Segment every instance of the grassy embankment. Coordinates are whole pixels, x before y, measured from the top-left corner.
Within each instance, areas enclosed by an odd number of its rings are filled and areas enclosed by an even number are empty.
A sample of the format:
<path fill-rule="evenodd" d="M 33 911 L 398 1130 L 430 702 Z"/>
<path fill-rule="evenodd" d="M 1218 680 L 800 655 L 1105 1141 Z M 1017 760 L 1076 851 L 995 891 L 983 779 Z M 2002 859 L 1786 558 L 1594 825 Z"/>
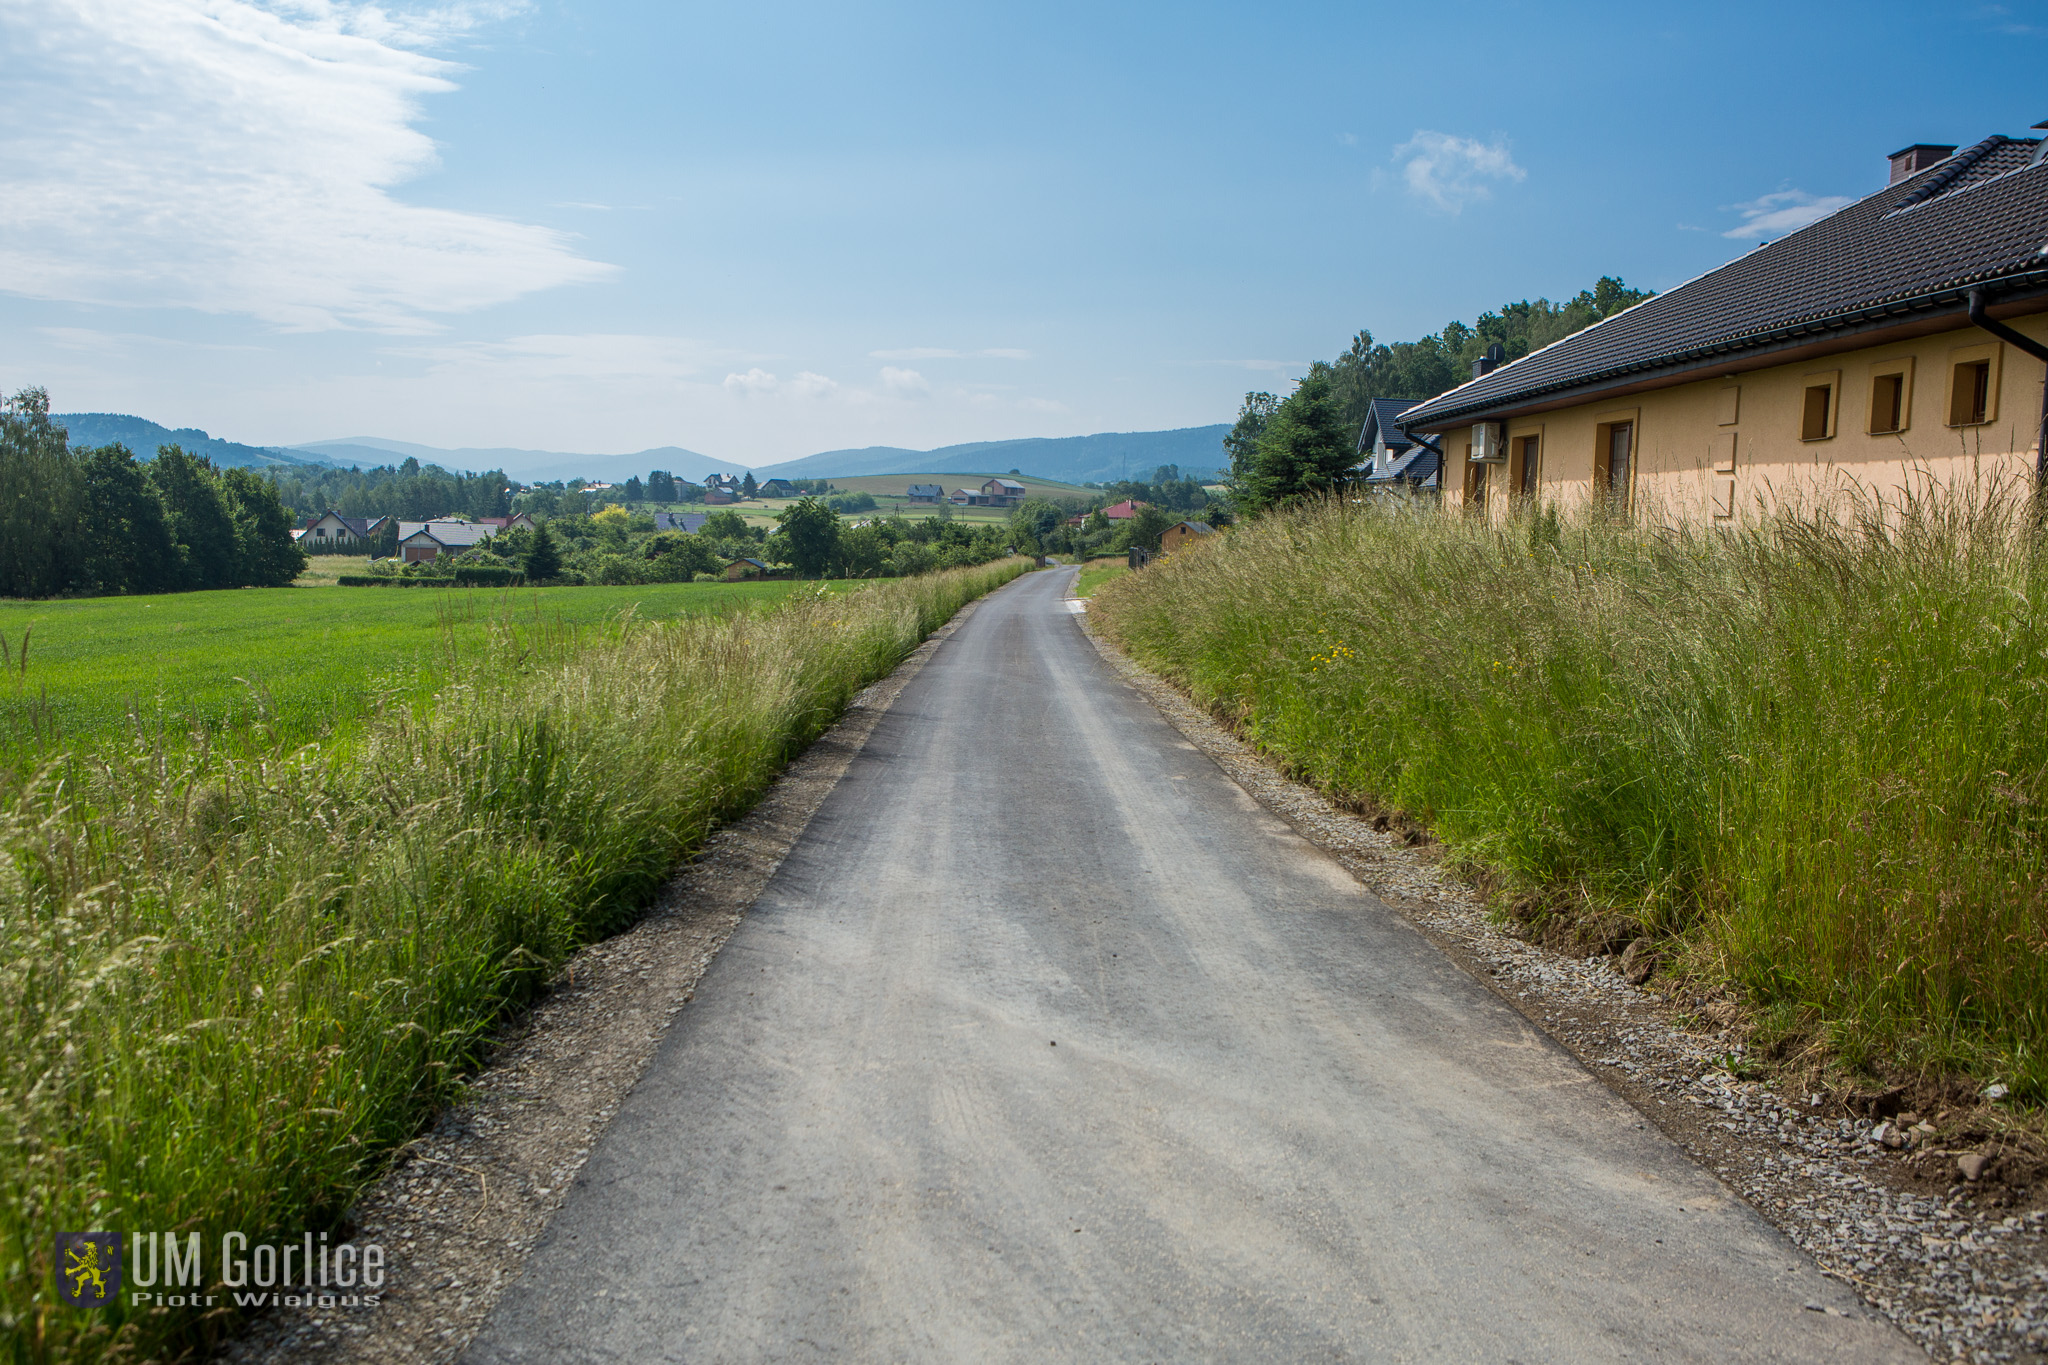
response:
<path fill-rule="evenodd" d="M 1494 877 L 1538 928 L 1580 924 L 1612 948 L 1640 930 L 1660 942 L 1676 971 L 1736 988 L 1756 1013 L 1751 1056 L 2006 1080 L 2024 1100 L 2048 1094 L 2048 887 L 2041 876 L 2048 811 L 2048 569 L 2021 496 L 1953 494 L 1889 509 L 1889 527 L 1813 514 L 1731 530 L 1664 531 L 1527 516 L 1499 529 L 1445 514 L 1323 506 L 1268 518 L 1103 587 L 1090 619 L 1141 661 L 1179 682 L 1297 772 L 1339 795 L 1407 810 Z"/>
<path fill-rule="evenodd" d="M 225 1230 L 272 1242 L 334 1224 L 383 1157 L 449 1096 L 495 1018 L 534 992 L 575 945 L 624 925 L 714 824 L 749 807 L 777 771 L 838 715 L 853 692 L 884 673 L 965 602 L 1027 569 L 1015 560 L 833 593 L 801 588 L 771 610 L 637 619 L 601 639 L 527 616 L 490 617 L 476 651 L 452 660 L 431 705 L 386 708 L 334 744 L 111 744 L 54 756 L 31 777 L 0 777 L 0 1215 L 5 1251 L 0 1311 L 7 1358 L 31 1362 L 145 1358 L 198 1344 L 231 1324 L 173 1308 L 73 1310 L 55 1302 L 51 1260 L 57 1230 L 197 1230 L 213 1277 Z"/>
<path fill-rule="evenodd" d="M 1084 564 L 1076 582 L 1075 597 L 1090 598 L 1105 583 L 1129 572 L 1127 561 L 1123 556 L 1091 560 Z"/>
<path fill-rule="evenodd" d="M 395 696 L 418 702 L 431 696 L 452 667 L 477 654 L 506 625 L 568 632 L 591 642 L 617 634 L 624 612 L 644 621 L 687 613 L 718 613 L 783 598 L 798 585 L 790 582 L 489 590 L 453 589 L 310 591 L 288 588 L 46 601 L 0 601 L 0 764 L 124 735 L 164 735 L 178 741 L 196 729 L 219 735 L 261 721 L 271 741 L 307 740 L 359 719 Z M 29 642 L 25 669 L 18 655 L 24 636 Z"/>

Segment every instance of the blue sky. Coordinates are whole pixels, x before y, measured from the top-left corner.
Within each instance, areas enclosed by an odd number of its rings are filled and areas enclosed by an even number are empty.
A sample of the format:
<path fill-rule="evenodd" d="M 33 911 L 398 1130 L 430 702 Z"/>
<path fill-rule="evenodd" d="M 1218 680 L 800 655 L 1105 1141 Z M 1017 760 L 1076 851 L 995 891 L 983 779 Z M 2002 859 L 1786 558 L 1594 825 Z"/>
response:
<path fill-rule="evenodd" d="M 0 17 L 10 70 L 0 104 L 0 386 L 46 385 L 58 410 L 116 410 L 264 444 L 369 434 L 424 442 L 621 452 L 668 443 L 755 465 L 836 446 L 939 443 L 1227 422 L 1247 388 L 1278 389 L 1362 328 L 1406 339 L 1512 298 L 1569 295 L 1604 272 L 1665 289 L 1884 181 L 1884 155 L 1911 141 L 1966 143 L 2048 117 L 2038 74 L 2048 53 L 2048 4 L 1681 5 L 699 4 L 528 0 L 376 7 L 331 0 L 9 0 Z"/>

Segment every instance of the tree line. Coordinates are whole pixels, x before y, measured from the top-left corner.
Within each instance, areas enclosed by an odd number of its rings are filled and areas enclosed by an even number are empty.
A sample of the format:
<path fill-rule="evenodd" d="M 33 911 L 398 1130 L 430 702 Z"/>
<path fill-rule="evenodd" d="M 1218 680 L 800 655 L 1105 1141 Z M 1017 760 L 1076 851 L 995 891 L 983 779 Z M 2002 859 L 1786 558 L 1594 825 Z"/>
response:
<path fill-rule="evenodd" d="M 270 479 L 246 468 L 217 468 L 208 460 L 167 444 L 145 465 L 122 445 L 72 449 L 63 428 L 50 422 L 46 392 L 27 388 L 0 405 L 0 597 L 159 592 L 289 584 L 304 569 L 306 559 L 290 535 L 295 523 Z"/>
<path fill-rule="evenodd" d="M 1453 320 L 1439 332 L 1412 342 L 1378 343 L 1367 329 L 1358 332 L 1347 350 L 1332 361 L 1315 361 L 1295 391 L 1284 400 L 1269 392 L 1247 393 L 1234 428 L 1224 439 L 1235 503 L 1247 513 L 1296 497 L 1334 490 L 1345 483 L 1357 462 L 1356 446 L 1373 398 L 1426 400 L 1471 379 L 1473 365 L 1497 343 L 1510 363 L 1652 296 L 1650 291 L 1634 290 L 1617 277 L 1604 276 L 1591 288 L 1560 304 L 1544 299 L 1517 301 L 1481 315 L 1474 325 Z"/>
<path fill-rule="evenodd" d="M 382 515 L 411 521 L 461 515 L 472 519 L 508 516 L 513 511 L 510 479 L 499 469 L 477 474 L 454 472 L 407 457 L 401 464 L 369 468 L 325 469 L 295 467 L 271 472 L 281 501 L 302 521 L 332 511 L 348 517 L 374 518 Z"/>

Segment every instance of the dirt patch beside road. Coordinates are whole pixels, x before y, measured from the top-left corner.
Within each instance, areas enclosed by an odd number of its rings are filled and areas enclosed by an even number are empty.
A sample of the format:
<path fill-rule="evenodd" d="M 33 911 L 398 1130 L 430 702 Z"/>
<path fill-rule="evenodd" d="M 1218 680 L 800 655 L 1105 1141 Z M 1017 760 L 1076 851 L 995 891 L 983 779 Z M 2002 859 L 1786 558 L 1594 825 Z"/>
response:
<path fill-rule="evenodd" d="M 1460 964 L 1551 1035 L 1840 1280 L 1850 1285 L 1940 1360 L 2048 1362 L 2048 1216 L 2040 1183 L 2025 1183 L 2031 1164 L 2017 1149 L 2007 1157 L 1994 1146 L 1979 1183 L 1962 1180 L 1955 1151 L 1924 1142 L 1918 1152 L 1884 1144 L 1900 1114 L 1871 1112 L 1870 1096 L 1790 1095 L 1733 1075 L 1727 1067 L 1743 1045 L 1731 1013 L 1717 1021 L 1709 1003 L 1670 998 L 1629 983 L 1617 958 L 1573 956 L 1517 937 L 1496 922 L 1475 890 L 1447 871 L 1419 830 L 1399 820 L 1349 812 L 1312 787 L 1293 780 L 1171 684 L 1146 671 L 1089 631 L 1106 661 L 1254 798 L 1332 856 Z M 1998 1180 L 2004 1161 L 2016 1184 Z"/>

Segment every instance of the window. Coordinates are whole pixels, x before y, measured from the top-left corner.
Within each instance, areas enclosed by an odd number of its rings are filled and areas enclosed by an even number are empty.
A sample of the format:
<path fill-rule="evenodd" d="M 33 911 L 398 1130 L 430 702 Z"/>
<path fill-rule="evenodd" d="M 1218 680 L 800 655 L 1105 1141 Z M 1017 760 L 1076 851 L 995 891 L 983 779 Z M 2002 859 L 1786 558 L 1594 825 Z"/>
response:
<path fill-rule="evenodd" d="M 1805 388 L 1802 413 L 1801 440 L 1816 441 L 1826 439 L 1830 433 L 1830 421 L 1832 414 L 1832 385 L 1813 385 Z"/>
<path fill-rule="evenodd" d="M 1524 496 L 1532 496 L 1536 493 L 1539 467 L 1539 437 L 1535 435 L 1525 435 L 1514 438 L 1511 450 L 1511 477 L 1517 492 Z"/>
<path fill-rule="evenodd" d="M 1874 363 L 1872 367 L 1870 405 L 1867 429 L 1873 435 L 1895 434 L 1906 430 L 1910 424 L 1913 357 L 1907 356 Z"/>
<path fill-rule="evenodd" d="M 1472 448 L 1469 442 L 1465 448 L 1466 461 L 1468 473 L 1468 503 L 1476 507 L 1483 507 L 1486 501 L 1488 472 L 1489 466 L 1484 463 L 1474 462 L 1471 457 Z"/>
<path fill-rule="evenodd" d="M 1982 424 L 1988 420 L 1990 411 L 1990 380 L 1991 366 L 1989 360 L 1976 360 L 1955 364 L 1952 386 L 1949 425 L 1958 426 Z"/>
<path fill-rule="evenodd" d="M 1618 507 L 1626 504 L 1630 485 L 1633 445 L 1633 422 L 1618 422 L 1605 426 L 1605 455 L 1602 488 L 1610 503 Z"/>
<path fill-rule="evenodd" d="M 1874 434 L 1894 433 L 1902 430 L 1904 387 L 1902 375 L 1878 375 L 1873 382 L 1869 431 Z"/>

